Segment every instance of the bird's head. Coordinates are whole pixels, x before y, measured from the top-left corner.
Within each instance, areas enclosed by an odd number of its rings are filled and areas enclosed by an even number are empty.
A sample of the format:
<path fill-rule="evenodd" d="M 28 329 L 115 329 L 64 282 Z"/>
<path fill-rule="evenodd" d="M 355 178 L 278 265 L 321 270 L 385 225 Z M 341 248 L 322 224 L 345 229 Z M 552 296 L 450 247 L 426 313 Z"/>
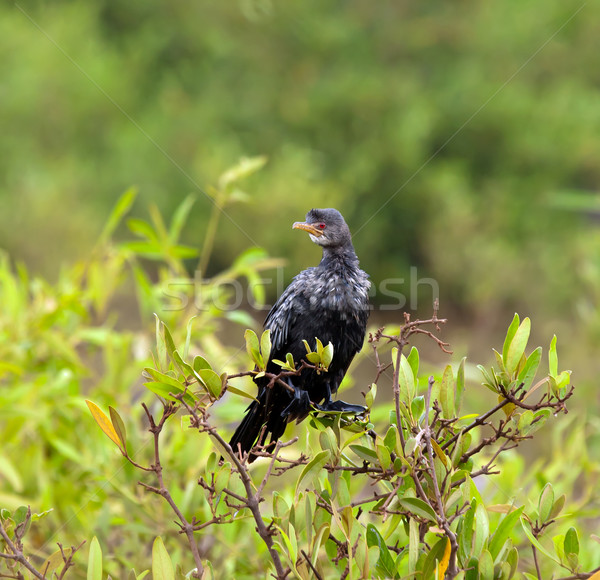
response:
<path fill-rule="evenodd" d="M 350 244 L 351 246 L 351 236 L 350 231 L 341 213 L 335 209 L 331 208 L 325 209 L 312 209 L 307 213 L 305 222 L 296 222 L 292 225 L 294 229 L 300 229 L 308 232 L 312 241 L 322 247 L 331 249 L 342 248 Z"/>

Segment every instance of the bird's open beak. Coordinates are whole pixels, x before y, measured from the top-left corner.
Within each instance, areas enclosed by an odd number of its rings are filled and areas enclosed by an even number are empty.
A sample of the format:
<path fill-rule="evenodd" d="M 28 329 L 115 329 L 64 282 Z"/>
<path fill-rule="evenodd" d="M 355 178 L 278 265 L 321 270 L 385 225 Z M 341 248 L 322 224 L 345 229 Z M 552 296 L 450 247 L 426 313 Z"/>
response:
<path fill-rule="evenodd" d="M 314 236 L 319 237 L 323 235 L 323 233 L 321 230 L 310 224 L 305 222 L 295 222 L 292 227 L 295 229 L 300 229 L 306 231 Z"/>

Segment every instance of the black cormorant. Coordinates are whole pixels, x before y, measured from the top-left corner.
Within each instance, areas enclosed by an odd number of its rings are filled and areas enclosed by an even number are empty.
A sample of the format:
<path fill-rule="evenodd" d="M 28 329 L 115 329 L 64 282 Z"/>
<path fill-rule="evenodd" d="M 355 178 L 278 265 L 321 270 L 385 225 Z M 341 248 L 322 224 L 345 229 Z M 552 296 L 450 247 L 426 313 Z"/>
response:
<path fill-rule="evenodd" d="M 277 383 L 268 388 L 270 379 L 264 376 L 254 379 L 258 386 L 257 400 L 251 403 L 230 442 L 234 451 L 248 452 L 256 445 L 264 445 L 268 435 L 274 444 L 283 434 L 289 420 L 304 420 L 313 406 L 325 411 L 343 411 L 357 413 L 364 411 L 363 407 L 332 400 L 355 354 L 362 348 L 369 311 L 368 293 L 370 285 L 367 274 L 359 268 L 359 262 L 352 244 L 350 231 L 342 215 L 336 209 L 311 209 L 306 216 L 306 221 L 293 223 L 293 228 L 307 231 L 312 241 L 323 247 L 323 256 L 318 266 L 309 268 L 298 274 L 273 306 L 264 323 L 264 328 L 271 330 L 272 347 L 266 371 L 277 375 L 282 369 L 273 359 L 285 360 L 288 351 L 297 363 L 306 357 L 305 339 L 313 349 L 316 337 L 325 345 L 331 341 L 335 350 L 328 371 L 318 373 L 312 369 L 304 369 L 299 376 L 286 377 L 286 381 L 294 390 L 294 394 Z"/>

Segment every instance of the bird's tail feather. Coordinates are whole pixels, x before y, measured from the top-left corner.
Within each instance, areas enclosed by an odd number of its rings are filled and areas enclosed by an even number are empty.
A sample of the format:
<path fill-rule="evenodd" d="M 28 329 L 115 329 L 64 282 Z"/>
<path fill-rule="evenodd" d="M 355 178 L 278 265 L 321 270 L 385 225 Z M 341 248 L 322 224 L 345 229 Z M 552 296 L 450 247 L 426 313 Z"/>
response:
<path fill-rule="evenodd" d="M 234 433 L 230 441 L 230 445 L 234 451 L 238 451 L 240 447 L 243 453 L 249 452 L 255 444 L 261 434 L 264 422 L 264 407 L 257 401 L 253 401 L 248 408 L 245 416 Z M 262 439 L 267 435 L 264 432 Z"/>

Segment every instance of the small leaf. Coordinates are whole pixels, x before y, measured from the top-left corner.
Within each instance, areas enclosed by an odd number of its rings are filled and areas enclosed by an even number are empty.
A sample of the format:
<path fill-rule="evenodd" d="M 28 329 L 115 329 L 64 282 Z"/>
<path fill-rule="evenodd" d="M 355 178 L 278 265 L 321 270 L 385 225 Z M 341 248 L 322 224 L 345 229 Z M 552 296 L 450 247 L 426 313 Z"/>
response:
<path fill-rule="evenodd" d="M 420 517 L 425 518 L 437 524 L 437 516 L 434 510 L 425 502 L 418 498 L 402 497 L 398 499 L 399 504 L 407 510 Z"/>
<path fill-rule="evenodd" d="M 270 338 L 271 330 L 267 329 L 262 333 L 260 342 L 260 346 L 261 352 L 263 359 L 263 361 L 268 362 L 270 358 L 271 348 L 272 347 Z"/>
<path fill-rule="evenodd" d="M 264 369 L 265 364 L 260 354 L 259 340 L 255 332 L 250 329 L 247 329 L 244 335 L 246 343 L 246 349 L 250 357 L 253 361 L 260 369 Z"/>
<path fill-rule="evenodd" d="M 123 193 L 112 210 L 100 236 L 99 241 L 100 244 L 105 243 L 112 235 L 124 216 L 132 206 L 137 195 L 137 188 L 131 187 Z"/>
<path fill-rule="evenodd" d="M 554 491 L 551 483 L 547 483 L 544 487 L 540 495 L 538 505 L 538 512 L 540 520 L 540 523 L 544 523 L 548 520 L 554 504 Z"/>
<path fill-rule="evenodd" d="M 523 383 L 526 392 L 531 386 L 536 375 L 541 358 L 542 352 L 542 347 L 537 347 L 529 356 L 525 364 L 519 373 L 517 380 L 519 384 Z"/>
<path fill-rule="evenodd" d="M 479 574 L 479 580 L 494 580 L 494 562 L 492 556 L 488 550 L 483 550 L 479 558 L 479 564 L 478 568 Z"/>
<path fill-rule="evenodd" d="M 198 372 L 202 369 L 210 369 L 212 368 L 210 364 L 206 359 L 199 355 L 194 357 L 193 364 L 193 369 Z"/>
<path fill-rule="evenodd" d="M 414 378 L 418 376 L 419 364 L 419 353 L 416 347 L 413 346 L 407 358 L 407 360 L 412 370 Z"/>
<path fill-rule="evenodd" d="M 126 451 L 126 429 L 124 423 L 122 419 L 118 413 L 113 407 L 109 406 L 109 411 L 112 423 L 121 443 L 122 449 Z"/>
<path fill-rule="evenodd" d="M 321 356 L 323 367 L 328 368 L 332 361 L 334 352 L 333 343 L 329 342 L 326 347 L 323 348 L 322 356 Z"/>
<path fill-rule="evenodd" d="M 94 403 L 86 399 L 86 403 L 94 419 L 106 435 L 121 449 L 121 441 L 112 423 L 103 411 Z"/>
<path fill-rule="evenodd" d="M 440 388 L 439 396 L 444 418 L 449 419 L 453 419 L 455 416 L 455 387 L 453 373 L 451 365 L 447 365 L 444 371 Z"/>
<path fill-rule="evenodd" d="M 221 377 L 217 373 L 210 369 L 201 369 L 198 374 L 208 389 L 210 394 L 215 398 L 219 398 L 222 388 L 222 384 Z"/>
<path fill-rule="evenodd" d="M 502 356 L 505 366 L 507 361 L 509 348 L 516 333 L 519 326 L 520 320 L 518 314 L 515 313 L 512 321 L 508 329 L 503 348 Z"/>
<path fill-rule="evenodd" d="M 518 522 L 524 508 L 522 507 L 512 511 L 505 516 L 497 528 L 489 545 L 489 551 L 494 561 L 498 556 L 502 548 L 510 536 L 511 532 Z"/>
<path fill-rule="evenodd" d="M 90 544 L 89 556 L 88 557 L 87 580 L 102 580 L 103 565 L 102 564 L 102 552 L 97 538 L 94 536 Z"/>
<path fill-rule="evenodd" d="M 152 551 L 152 575 L 154 579 L 167 580 L 175 580 L 175 572 L 172 561 L 168 553 L 160 536 L 157 536 L 153 544 Z"/>
<path fill-rule="evenodd" d="M 579 541 L 577 532 L 574 527 L 570 527 L 565 535 L 564 544 L 564 550 L 566 557 L 570 554 L 579 555 Z"/>
<path fill-rule="evenodd" d="M 374 462 L 378 460 L 377 453 L 373 450 L 365 446 L 361 445 L 349 445 L 350 449 L 355 453 L 362 459 L 368 462 Z"/>
<path fill-rule="evenodd" d="M 413 375 L 412 369 L 405 356 L 401 354 L 400 367 L 398 370 L 398 378 L 401 396 L 404 401 L 411 402 L 416 391 L 414 373 Z"/>
<path fill-rule="evenodd" d="M 478 503 L 475 513 L 475 530 L 473 544 L 473 557 L 478 558 L 481 556 L 483 549 L 487 542 L 489 537 L 489 521 L 486 508 L 482 503 Z"/>
<path fill-rule="evenodd" d="M 323 467 L 330 459 L 330 455 L 329 451 L 325 450 L 316 454 L 310 462 L 303 469 L 298 480 L 295 493 L 297 495 L 307 480 L 311 480 L 318 476 L 319 473 Z"/>
<path fill-rule="evenodd" d="M 549 516 L 549 519 L 553 519 L 555 518 L 559 515 L 563 508 L 566 500 L 566 496 L 567 495 L 563 494 L 555 501 Z"/>
<path fill-rule="evenodd" d="M 554 335 L 551 342 L 548 355 L 549 361 L 549 376 L 556 377 L 558 373 L 558 360 L 556 347 L 557 339 L 556 335 Z"/>
<path fill-rule="evenodd" d="M 445 467 L 449 467 L 450 466 L 450 462 L 448 458 L 437 442 L 432 438 L 431 439 L 431 444 L 433 449 L 435 453 L 442 462 Z"/>
<path fill-rule="evenodd" d="M 507 356 L 505 360 L 505 367 L 508 374 L 511 375 L 515 372 L 524 353 L 529 338 L 531 325 L 530 319 L 527 316 L 520 325 L 513 338 L 509 347 Z"/>
<path fill-rule="evenodd" d="M 227 389 L 227 391 L 240 396 L 253 400 L 257 400 L 254 396 L 246 392 L 241 389 L 234 387 L 230 384 L 228 384 Z"/>
<path fill-rule="evenodd" d="M 396 574 L 396 567 L 395 562 L 386 544 L 385 540 L 375 526 L 371 522 L 367 526 L 366 538 L 368 547 L 377 546 L 379 550 L 379 556 L 376 566 L 380 568 L 386 578 L 394 578 Z"/>

